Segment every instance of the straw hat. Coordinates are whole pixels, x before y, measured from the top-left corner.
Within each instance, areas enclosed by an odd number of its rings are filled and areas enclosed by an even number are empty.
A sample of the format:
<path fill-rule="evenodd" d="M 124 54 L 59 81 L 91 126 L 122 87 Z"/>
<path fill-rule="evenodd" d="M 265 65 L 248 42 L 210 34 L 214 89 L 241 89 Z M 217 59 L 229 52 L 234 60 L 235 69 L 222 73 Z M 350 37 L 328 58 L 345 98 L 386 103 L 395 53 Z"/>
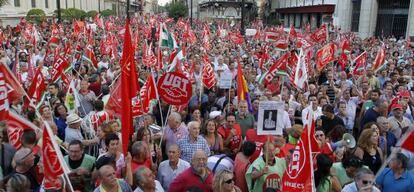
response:
<path fill-rule="evenodd" d="M 82 121 L 82 119 L 75 113 L 71 113 L 73 114 L 68 115 L 66 119 L 66 123 L 69 125 L 70 124 L 78 123 Z"/>

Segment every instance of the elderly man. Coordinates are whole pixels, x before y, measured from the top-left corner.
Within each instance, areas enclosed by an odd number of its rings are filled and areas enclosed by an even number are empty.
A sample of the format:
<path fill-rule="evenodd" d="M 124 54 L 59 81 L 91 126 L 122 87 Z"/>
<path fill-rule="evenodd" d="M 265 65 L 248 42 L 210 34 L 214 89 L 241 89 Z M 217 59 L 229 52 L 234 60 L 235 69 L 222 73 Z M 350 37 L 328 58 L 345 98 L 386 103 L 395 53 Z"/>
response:
<path fill-rule="evenodd" d="M 395 136 L 390 130 L 390 124 L 387 118 L 382 116 L 377 118 L 377 124 L 379 128 L 380 132 L 380 135 L 379 146 L 384 152 L 387 156 L 391 153 L 391 147 L 393 147 L 395 146 L 397 142 L 397 138 Z"/>
<path fill-rule="evenodd" d="M 408 172 L 407 167 L 408 162 L 408 158 L 403 154 L 399 152 L 391 160 L 389 164 L 389 168 L 385 168 L 377 177 L 375 181 L 378 186 L 380 187 L 381 191 L 386 192 L 410 192 L 414 191 L 414 176 Z"/>
<path fill-rule="evenodd" d="M 15 163 L 15 168 L 14 172 L 20 174 L 25 175 L 30 182 L 30 189 L 34 191 L 40 190 L 39 189 L 40 185 L 38 182 L 38 174 L 36 174 L 35 167 L 35 157 L 31 149 L 29 148 L 22 148 L 16 152 L 14 156 L 13 160 Z"/>
<path fill-rule="evenodd" d="M 354 178 L 354 182 L 351 183 L 345 186 L 342 190 L 342 192 L 380 192 L 380 190 L 376 187 L 373 185 L 375 176 L 374 175 L 372 171 L 367 168 L 363 167 L 357 170 Z"/>
<path fill-rule="evenodd" d="M 203 137 L 199 135 L 200 131 L 200 123 L 197 121 L 192 121 L 188 123 L 188 128 L 189 134 L 183 138 L 178 141 L 177 144 L 181 150 L 181 158 L 187 162 L 191 161 L 191 158 L 194 152 L 199 149 L 203 150 L 207 155 L 208 157 L 210 154 L 210 150 L 209 146 L 207 142 Z"/>
<path fill-rule="evenodd" d="M 190 189 L 207 192 L 212 191 L 213 175 L 207 167 L 207 157 L 206 153 L 202 150 L 197 150 L 193 155 L 191 161 L 191 167 L 187 169 L 183 172 L 176 178 L 174 180 L 171 184 L 168 191 L 171 192 L 180 192 L 187 191 Z"/>
<path fill-rule="evenodd" d="M 90 155 L 84 153 L 84 150 L 82 142 L 78 140 L 74 140 L 69 143 L 68 149 L 69 155 L 64 156 L 64 159 L 66 163 L 72 172 L 78 176 L 82 177 L 84 181 L 83 183 L 84 189 L 90 191 L 93 189 L 90 183 L 91 183 L 91 174 L 94 169 L 95 165 L 95 157 L 90 156 Z"/>
<path fill-rule="evenodd" d="M 152 161 L 149 154 L 149 150 L 148 146 L 145 142 L 141 141 L 135 141 L 131 148 L 131 153 L 132 157 L 131 164 L 132 171 L 133 173 L 136 172 L 137 168 L 143 165 L 151 169 L 152 169 Z"/>
<path fill-rule="evenodd" d="M 144 166 L 139 166 L 135 174 L 135 183 L 137 184 L 137 188 L 133 191 L 136 192 L 164 192 L 164 190 L 159 181 L 155 180 L 155 176 L 151 170 Z"/>
<path fill-rule="evenodd" d="M 176 142 L 184 137 L 189 134 L 188 133 L 187 127 L 182 123 L 181 115 L 177 112 L 173 112 L 169 115 L 167 125 L 164 129 L 163 136 L 163 141 L 162 141 L 165 145 L 165 151 L 167 151 L 168 150 L 170 145 L 178 143 Z"/>
<path fill-rule="evenodd" d="M 68 143 L 72 142 L 74 140 L 78 140 L 82 141 L 82 144 L 86 146 L 88 146 L 96 144 L 100 141 L 99 140 L 96 136 L 94 139 L 85 139 L 81 131 L 81 124 L 82 120 L 77 114 L 73 113 L 69 115 L 68 115 L 66 119 L 66 122 L 68 126 L 65 130 L 65 142 Z"/>
<path fill-rule="evenodd" d="M 254 116 L 248 111 L 248 105 L 247 101 L 244 100 L 239 102 L 238 111 L 236 115 L 236 122 L 240 125 L 242 132 L 242 137 L 244 138 L 248 129 L 252 129 L 254 128 L 255 120 Z"/>
<path fill-rule="evenodd" d="M 181 154 L 180 148 L 176 144 L 172 144 L 174 145 L 171 145 L 168 151 L 168 160 L 166 160 L 160 163 L 158 170 L 158 174 L 157 178 L 158 180 L 161 184 L 163 188 L 167 191 L 172 181 L 180 174 L 185 170 L 190 167 L 190 164 L 186 161 L 183 160 L 179 158 Z"/>
<path fill-rule="evenodd" d="M 392 112 L 393 112 L 393 116 L 389 117 L 388 119 L 391 126 L 391 130 L 390 131 L 395 135 L 397 139 L 401 138 L 405 130 L 406 129 L 412 126 L 411 122 L 410 121 L 407 117 L 404 116 L 403 106 L 397 103 L 391 106 Z"/>
<path fill-rule="evenodd" d="M 98 174 L 101 184 L 93 191 L 96 192 L 102 192 L 117 191 L 128 192 L 132 192 L 132 190 L 130 186 L 122 179 L 117 179 L 116 176 L 114 167 L 110 165 L 104 165 L 99 169 Z"/>

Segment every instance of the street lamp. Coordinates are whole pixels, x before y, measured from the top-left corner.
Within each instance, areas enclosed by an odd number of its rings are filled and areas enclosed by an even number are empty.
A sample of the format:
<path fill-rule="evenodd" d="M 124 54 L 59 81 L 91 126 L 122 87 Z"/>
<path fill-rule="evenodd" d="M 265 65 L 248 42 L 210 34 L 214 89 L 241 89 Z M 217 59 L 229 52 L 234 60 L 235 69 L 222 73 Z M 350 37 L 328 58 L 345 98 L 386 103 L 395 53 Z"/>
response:
<path fill-rule="evenodd" d="M 190 24 L 192 27 L 193 13 L 193 0 L 190 0 Z"/>
<path fill-rule="evenodd" d="M 56 0 L 57 6 L 58 21 L 60 24 L 61 20 L 61 9 L 60 0 Z"/>
<path fill-rule="evenodd" d="M 127 11 L 127 18 L 130 19 L 130 15 L 129 11 L 130 5 L 130 0 L 127 0 L 126 13 Z"/>
<path fill-rule="evenodd" d="M 241 35 L 244 35 L 245 33 L 245 25 L 244 20 L 245 10 L 244 12 L 245 6 L 245 0 L 242 0 L 241 3 L 241 20 L 240 31 Z"/>

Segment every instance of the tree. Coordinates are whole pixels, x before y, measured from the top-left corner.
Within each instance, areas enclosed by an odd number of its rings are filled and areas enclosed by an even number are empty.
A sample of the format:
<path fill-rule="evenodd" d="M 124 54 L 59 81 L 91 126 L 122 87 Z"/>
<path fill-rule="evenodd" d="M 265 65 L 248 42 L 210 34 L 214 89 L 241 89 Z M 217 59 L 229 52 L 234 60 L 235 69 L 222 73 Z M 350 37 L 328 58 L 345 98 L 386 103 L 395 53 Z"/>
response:
<path fill-rule="evenodd" d="M 169 17 L 174 18 L 176 20 L 181 17 L 185 17 L 187 14 L 187 9 L 185 5 L 180 1 L 176 1 L 178 2 L 172 2 L 166 5 L 165 7 L 168 13 Z"/>
<path fill-rule="evenodd" d="M 46 15 L 44 11 L 40 9 L 33 9 L 29 10 L 26 16 L 26 19 L 32 22 L 37 22 L 38 24 L 45 20 L 46 19 Z"/>
<path fill-rule="evenodd" d="M 7 0 L 0 0 L 0 7 L 4 5 L 9 3 L 9 1 Z"/>
<path fill-rule="evenodd" d="M 84 11 L 79 9 L 73 8 L 69 8 L 67 9 L 62 9 L 61 11 L 62 19 L 72 21 L 70 20 L 77 19 L 84 19 L 87 15 L 88 14 Z"/>
<path fill-rule="evenodd" d="M 95 18 L 94 17 L 99 13 L 95 10 L 90 10 L 92 11 L 88 11 L 86 15 L 87 15 L 87 17 Z"/>
<path fill-rule="evenodd" d="M 101 16 L 106 17 L 113 15 L 115 15 L 115 12 L 114 11 L 110 9 L 106 9 L 106 10 L 101 11 Z"/>

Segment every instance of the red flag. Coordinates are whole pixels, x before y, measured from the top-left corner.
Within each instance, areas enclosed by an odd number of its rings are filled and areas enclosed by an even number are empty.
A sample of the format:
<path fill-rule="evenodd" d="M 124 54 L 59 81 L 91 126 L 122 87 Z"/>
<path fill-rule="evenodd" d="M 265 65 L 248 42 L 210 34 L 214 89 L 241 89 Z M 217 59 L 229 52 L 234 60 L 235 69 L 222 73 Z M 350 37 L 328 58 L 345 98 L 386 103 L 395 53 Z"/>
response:
<path fill-rule="evenodd" d="M 340 43 L 340 47 L 344 53 L 345 50 L 350 50 L 350 46 L 349 41 L 347 38 L 343 38 L 343 39 Z"/>
<path fill-rule="evenodd" d="M 345 53 L 341 53 L 341 54 L 338 59 L 338 62 L 341 67 L 341 68 L 344 72 L 348 63 L 348 57 Z"/>
<path fill-rule="evenodd" d="M 121 95 L 120 80 L 119 80 L 113 84 L 108 101 L 105 107 L 106 109 L 114 114 L 119 117 L 121 116 L 122 109 L 121 102 Z"/>
<path fill-rule="evenodd" d="M 123 48 L 122 57 L 120 61 L 121 69 L 121 88 L 122 110 L 121 114 L 122 133 L 122 137 L 123 141 L 129 141 L 130 134 L 131 136 L 133 132 L 132 124 L 131 100 L 134 96 L 138 94 L 139 87 L 137 79 L 137 76 L 134 59 L 134 50 L 132 46 L 131 36 L 130 32 L 129 23 L 129 19 L 126 20 L 125 28 L 124 43 Z M 127 154 L 128 142 L 123 142 L 123 151 L 125 155 Z"/>
<path fill-rule="evenodd" d="M 0 63 L 0 73 L 3 79 L 4 77 L 5 81 L 5 84 L 7 88 L 7 98 L 9 101 L 9 102 L 13 101 L 17 99 L 21 99 L 24 94 L 24 90 L 20 83 L 6 65 L 2 63 Z M 4 96 L 5 95 L 1 94 L 0 95 Z M 2 84 L 4 85 L 4 81 Z M 1 92 L 5 91 L 3 90 L 4 91 L 0 91 Z M 1 111 L 1 106 L 0 109 Z"/>
<path fill-rule="evenodd" d="M 259 60 L 259 67 L 261 70 L 265 62 L 266 63 L 270 58 L 270 57 L 268 53 L 268 47 L 266 46 L 264 46 L 256 55 Z"/>
<path fill-rule="evenodd" d="M 96 15 L 94 19 L 94 23 L 95 21 L 96 25 L 102 29 L 103 29 L 104 25 L 103 27 L 103 20 L 104 19 L 100 18 L 100 14 L 99 13 L 97 14 Z"/>
<path fill-rule="evenodd" d="M 310 131 L 312 130 L 308 129 L 308 124 L 306 124 L 303 132 L 299 140 L 297 145 L 295 146 L 291 161 L 288 164 L 282 179 L 282 191 L 297 192 L 304 192 L 302 191 L 310 192 L 314 191 L 313 171 L 313 167 L 311 145 L 312 145 L 310 135 L 311 135 Z"/>
<path fill-rule="evenodd" d="M 321 27 L 314 32 L 313 32 L 311 36 L 310 36 L 312 40 L 318 43 L 328 42 L 328 30 L 326 24 L 323 24 Z"/>
<path fill-rule="evenodd" d="M 44 180 L 43 184 L 45 189 L 53 189 L 57 190 L 62 188 L 62 184 L 60 181 L 59 177 L 64 173 L 62 165 L 61 165 L 55 148 L 52 142 L 53 137 L 49 135 L 49 131 L 47 130 L 47 128 L 43 131 L 42 144 L 42 153 L 44 169 Z"/>
<path fill-rule="evenodd" d="M 41 101 L 41 98 L 43 93 L 46 89 L 46 84 L 45 86 L 43 75 L 41 71 L 41 68 L 38 68 L 31 84 L 29 88 L 28 89 L 27 93 L 30 98 L 27 98 L 30 100 L 27 102 L 34 104 L 31 106 L 33 106 Z"/>
<path fill-rule="evenodd" d="M 210 40 L 210 32 L 207 26 L 204 26 L 203 33 L 203 45 L 202 45 L 205 50 L 209 50 L 211 49 Z"/>
<path fill-rule="evenodd" d="M 375 71 L 384 63 L 385 59 L 385 49 L 384 47 L 380 47 L 378 51 L 372 67 L 373 71 Z"/>
<path fill-rule="evenodd" d="M 95 68 L 98 68 L 98 64 L 93 48 L 94 47 L 90 44 L 88 44 L 85 48 L 85 54 L 87 58 L 88 58 Z"/>
<path fill-rule="evenodd" d="M 229 33 L 229 37 L 232 42 L 236 44 L 242 44 L 244 43 L 244 39 L 243 37 L 240 33 L 236 32 L 234 33 Z"/>
<path fill-rule="evenodd" d="M 208 58 L 209 57 L 205 54 L 204 54 L 203 59 L 204 63 L 203 62 L 202 75 L 202 82 L 203 84 L 206 88 L 211 89 L 216 83 L 216 81 L 214 71 L 212 67 L 210 62 L 208 62 Z M 206 58 L 207 56 L 207 59 L 204 59 L 204 58 Z"/>
<path fill-rule="evenodd" d="M 414 153 L 414 131 L 412 130 L 408 133 L 408 137 L 402 142 L 401 147 L 402 148 L 407 150 L 413 153 Z"/>
<path fill-rule="evenodd" d="M 273 42 L 274 45 L 276 49 L 283 50 L 287 50 L 289 45 L 289 43 L 287 39 L 283 38 L 279 38 L 277 41 Z"/>
<path fill-rule="evenodd" d="M 157 58 L 154 54 L 152 50 L 152 42 L 148 47 L 147 41 L 145 41 L 143 49 L 142 60 L 144 65 L 148 67 L 150 67 L 154 66 L 157 62 Z"/>
<path fill-rule="evenodd" d="M 365 51 L 361 54 L 356 58 L 355 57 L 354 64 L 355 66 L 353 70 L 353 74 L 356 75 L 361 75 L 363 70 L 364 70 L 366 65 L 368 53 L 367 55 L 367 52 Z"/>
<path fill-rule="evenodd" d="M 1 70 L 0 73 L 0 119 L 2 119 L 2 120 L 7 118 L 9 106 L 8 97 L 7 99 L 8 93 L 7 86 L 5 76 L 3 72 Z M 2 64 L 0 64 L 0 65 L 4 65 Z"/>
<path fill-rule="evenodd" d="M 24 118 L 19 115 L 9 111 L 8 114 L 7 122 L 8 126 L 7 133 L 8 131 L 8 137 L 10 142 L 17 150 L 21 148 L 21 144 L 20 139 L 22 134 L 25 129 L 31 129 L 35 130 L 39 129 L 38 127 Z"/>
<path fill-rule="evenodd" d="M 289 32 L 289 39 L 292 41 L 296 40 L 297 36 L 297 32 L 296 32 L 294 27 L 292 24 Z"/>
<path fill-rule="evenodd" d="M 154 99 L 157 99 L 157 92 L 155 83 L 152 74 L 150 73 L 147 78 L 146 82 L 140 91 L 140 101 L 139 99 L 134 103 L 133 101 L 132 112 L 132 116 L 138 116 L 143 113 L 148 113 L 150 104 L 150 101 Z"/>
<path fill-rule="evenodd" d="M 54 82 L 63 74 L 64 74 L 64 71 L 69 65 L 68 61 L 63 58 L 60 56 L 59 55 L 55 55 L 55 59 L 53 64 L 52 66 L 51 77 L 51 81 Z"/>
<path fill-rule="evenodd" d="M 314 46 L 314 44 L 310 39 L 310 37 L 301 35 L 298 35 L 296 43 L 296 47 L 299 48 L 303 48 L 305 50 L 309 48 Z"/>
<path fill-rule="evenodd" d="M 320 71 L 329 63 L 335 60 L 335 55 L 336 45 L 333 43 L 329 43 L 317 51 L 316 56 L 316 67 L 318 71 Z"/>
<path fill-rule="evenodd" d="M 282 71 L 286 71 L 287 67 L 287 65 L 289 57 L 289 53 L 285 53 L 285 54 L 281 56 L 278 60 L 272 60 L 274 61 L 272 65 L 269 69 L 269 71 L 265 73 L 262 81 L 263 81 L 265 85 L 271 82 L 272 78 L 273 80 L 274 76 L 276 76 L 278 71 L 280 70 Z"/>

